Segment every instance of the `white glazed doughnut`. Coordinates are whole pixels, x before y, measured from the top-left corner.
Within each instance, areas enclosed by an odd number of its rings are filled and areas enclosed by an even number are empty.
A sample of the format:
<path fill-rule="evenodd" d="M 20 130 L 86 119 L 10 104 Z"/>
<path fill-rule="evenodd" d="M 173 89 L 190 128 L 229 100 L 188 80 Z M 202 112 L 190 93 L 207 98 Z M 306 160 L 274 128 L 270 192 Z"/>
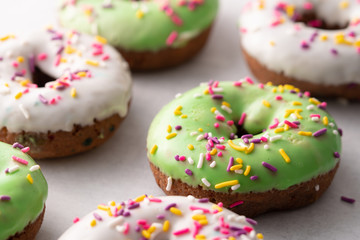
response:
<path fill-rule="evenodd" d="M 241 34 L 241 44 L 244 51 L 253 58 L 270 70 L 288 77 L 314 84 L 338 86 L 343 85 L 360 84 L 360 12 L 360 3 L 356 0 L 331 1 L 321 0 L 250 0 L 243 8 L 239 22 Z M 307 19 L 305 23 L 300 21 L 310 14 L 314 15 L 314 19 Z"/>
<path fill-rule="evenodd" d="M 131 78 L 126 63 L 114 48 L 105 44 L 106 40 L 100 37 L 92 37 L 72 31 L 66 33 L 56 31 L 52 29 L 47 29 L 22 38 L 10 35 L 0 38 L 0 130 L 0 140 L 9 142 L 14 140 L 31 146 L 34 151 L 40 154 L 45 150 L 40 147 L 42 141 L 34 133 L 43 136 L 60 132 L 71 133 L 75 126 L 81 127 L 92 126 L 98 121 L 107 119 L 115 114 L 122 118 L 127 114 L 129 101 L 131 96 Z M 35 84 L 45 80 L 37 78 L 39 70 L 51 78 L 52 82 L 47 82 L 44 87 Z M 9 139 L 13 133 L 18 135 L 13 139 Z M 96 145 L 96 141 L 92 138 L 90 142 Z M 25 133 L 32 133 L 31 139 Z M 40 157 L 50 157 L 41 155 Z"/>
<path fill-rule="evenodd" d="M 263 239 L 263 234 L 257 234 L 251 224 L 256 225 L 256 221 L 233 213 L 226 209 L 222 208 L 221 204 L 212 204 L 206 199 L 197 199 L 191 196 L 186 197 L 174 196 L 162 197 L 156 198 L 143 195 L 133 200 L 129 200 L 120 204 L 114 202 L 98 205 L 98 208 L 87 215 L 80 220 L 76 219 L 75 224 L 66 231 L 58 240 L 98 240 L 145 239 L 211 239 L 216 240 L 227 239 L 232 240 L 239 239 L 244 240 Z"/>

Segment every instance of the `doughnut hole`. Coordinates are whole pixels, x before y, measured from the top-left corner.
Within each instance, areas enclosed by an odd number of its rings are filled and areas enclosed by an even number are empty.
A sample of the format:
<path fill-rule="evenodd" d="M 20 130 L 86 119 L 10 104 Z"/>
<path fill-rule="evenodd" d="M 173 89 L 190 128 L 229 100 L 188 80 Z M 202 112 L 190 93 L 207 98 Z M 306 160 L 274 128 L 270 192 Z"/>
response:
<path fill-rule="evenodd" d="M 55 80 L 55 79 L 44 73 L 39 67 L 35 67 L 35 70 L 32 75 L 32 83 L 36 84 L 39 87 L 45 87 L 45 85 L 47 82 L 51 82 Z"/>

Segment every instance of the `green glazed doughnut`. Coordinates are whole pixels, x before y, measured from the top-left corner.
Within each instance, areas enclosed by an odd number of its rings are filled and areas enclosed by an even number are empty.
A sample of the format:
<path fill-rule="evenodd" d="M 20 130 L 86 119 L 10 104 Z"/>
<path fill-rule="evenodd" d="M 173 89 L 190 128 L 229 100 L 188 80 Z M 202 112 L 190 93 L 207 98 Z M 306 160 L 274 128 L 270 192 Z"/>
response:
<path fill-rule="evenodd" d="M 39 167 L 30 156 L 26 152 L 30 149 L 17 143 L 12 146 L 5 143 L 0 142 L 0 240 L 15 239 L 32 239 L 36 236 L 37 231 L 41 224 L 48 191 L 47 183 Z"/>
<path fill-rule="evenodd" d="M 110 44 L 119 49 L 127 59 L 128 52 L 134 53 L 147 53 L 148 55 L 142 56 L 142 60 L 147 59 L 149 53 L 157 53 L 162 50 L 171 49 L 180 49 L 184 47 L 203 33 L 210 28 L 216 16 L 218 8 L 218 0 L 158 0 L 140 1 L 120 0 L 116 1 L 88 0 L 60 0 L 59 20 L 62 26 L 86 33 L 100 35 L 106 38 Z M 181 56 L 177 52 L 173 52 L 177 55 L 172 55 L 168 52 L 166 57 L 171 61 L 170 57 Z M 158 55 L 151 55 L 156 62 Z M 129 65 L 132 66 L 132 60 Z"/>
<path fill-rule="evenodd" d="M 253 207 L 254 211 L 247 210 L 246 214 L 254 215 L 274 209 L 296 208 L 314 201 L 321 195 L 331 182 L 340 160 L 341 142 L 341 129 L 338 129 L 334 119 L 325 111 L 326 103 L 310 97 L 308 92 L 303 93 L 291 85 L 277 86 L 256 84 L 249 78 L 236 82 L 215 82 L 204 84 L 181 95 L 165 106 L 154 119 L 150 127 L 147 140 L 147 154 L 157 182 L 166 193 L 184 195 L 191 194 L 200 197 L 208 196 L 214 200 L 222 199 L 226 207 L 234 207 L 237 212 Z M 273 205 L 266 202 L 268 197 L 275 197 L 276 193 L 286 199 L 286 203 L 282 204 L 277 201 Z M 287 197 L 287 190 L 291 190 L 294 205 Z M 302 191 L 307 191 L 306 195 L 309 199 L 302 201 L 300 193 L 304 196 Z"/>

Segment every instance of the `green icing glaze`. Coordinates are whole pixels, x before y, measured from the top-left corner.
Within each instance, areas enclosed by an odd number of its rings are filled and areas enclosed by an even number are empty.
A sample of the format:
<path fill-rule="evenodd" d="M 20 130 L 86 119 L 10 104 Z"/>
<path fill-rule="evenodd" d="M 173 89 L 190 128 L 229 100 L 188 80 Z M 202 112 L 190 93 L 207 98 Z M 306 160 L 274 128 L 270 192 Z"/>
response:
<path fill-rule="evenodd" d="M 196 6 L 195 10 L 191 10 L 186 6 L 179 6 L 180 0 L 169 0 L 169 3 L 174 12 L 183 22 L 180 26 L 176 25 L 166 13 L 160 8 L 164 5 L 164 1 L 147 1 L 133 2 L 125 0 L 117 1 L 112 2 L 112 8 L 103 8 L 103 0 L 77 0 L 75 5 L 70 4 L 66 4 L 67 0 L 60 0 L 61 6 L 59 15 L 60 23 L 65 27 L 74 29 L 89 34 L 94 33 L 94 28 L 97 29 L 97 33 L 107 39 L 109 43 L 116 47 L 136 51 L 156 51 L 167 47 L 166 41 L 172 31 L 176 31 L 179 35 L 177 39 L 172 46 L 177 47 L 183 46 L 186 42 L 199 34 L 211 25 L 216 15 L 218 8 L 218 0 L 204 0 L 203 4 Z M 142 18 L 137 17 L 137 11 L 142 11 L 144 15 Z M 85 11 L 91 7 L 92 11 Z"/>
<path fill-rule="evenodd" d="M 205 188 L 222 192 L 228 192 L 230 187 L 215 189 L 215 185 L 224 181 L 237 180 L 241 185 L 235 192 L 243 193 L 254 192 L 262 192 L 274 189 L 283 190 L 289 187 L 309 180 L 319 175 L 326 173 L 335 167 L 339 160 L 334 157 L 334 152 L 341 152 L 341 140 L 334 120 L 327 112 L 310 103 L 308 97 L 301 98 L 287 90 L 281 93 L 278 87 L 266 86 L 262 89 L 258 86 L 243 82 L 241 87 L 235 86 L 230 82 L 220 82 L 219 87 L 224 90 L 220 93 L 225 98 L 221 100 L 212 99 L 211 95 L 203 93 L 209 86 L 201 86 L 187 92 L 164 107 L 153 121 L 150 127 L 147 140 L 148 159 L 165 174 L 193 186 L 201 185 Z M 259 138 L 265 134 L 271 136 L 279 135 L 283 137 L 276 141 L 255 144 L 254 150 L 248 154 L 233 149 L 228 143 L 230 134 L 238 132 L 236 126 L 227 124 L 228 120 L 232 120 L 237 124 L 243 112 L 247 114 L 243 128 L 249 133 L 255 134 L 253 138 Z M 227 148 L 222 151 L 223 157 L 213 156 L 210 161 L 205 160 L 201 169 L 197 168 L 200 153 L 206 154 L 206 148 L 207 140 L 196 141 L 197 136 L 210 132 L 218 138 L 225 137 L 223 145 Z M 274 133 L 274 129 L 268 129 L 277 117 L 281 124 L 284 120 L 295 121 L 292 116 L 285 118 L 286 109 L 302 109 L 301 115 L 304 119 L 298 119 L 300 124 L 298 129 L 293 128 L 280 133 Z M 230 157 L 243 159 L 243 171 L 248 164 L 252 167 L 248 176 L 233 172 L 226 172 Z M 327 133 L 318 137 L 298 135 L 299 130 L 313 133 L 327 127 Z M 329 124 L 325 126 L 321 120 L 317 122 L 311 120 L 310 114 L 320 114 L 321 118 L 328 116 Z M 227 119 L 223 122 L 215 119 L 216 114 L 210 111 L 214 106 Z M 192 165 L 187 161 L 177 161 L 173 158 L 177 155 L 190 157 L 196 162 Z M 225 112 L 221 107 L 223 101 L 231 104 L 232 113 Z M 275 173 L 261 165 L 263 161 L 269 163 L 278 169 Z M 290 158 L 290 163 L 286 163 L 278 149 L 283 149 Z M 168 140 L 166 138 L 169 134 L 167 130 L 169 124 L 172 128 L 172 133 L 176 132 L 177 136 Z M 173 113 L 178 106 L 182 106 L 181 114 L 187 114 L 187 119 Z M 203 178 L 207 179 L 211 186 L 207 188 L 201 180 Z M 190 169 L 193 173 L 192 177 L 186 174 L 184 169 Z M 151 151 L 155 144 L 159 147 L 153 155 Z M 263 104 L 264 99 L 272 105 L 268 108 Z M 302 106 L 294 106 L 293 101 L 301 102 Z M 238 145 L 243 139 L 237 139 L 232 142 Z M 210 164 L 215 160 L 216 166 L 211 169 Z M 258 176 L 258 180 L 251 180 L 250 176 Z M 189 143 L 194 146 L 194 151 L 188 148 Z M 177 125 L 182 126 L 181 130 L 174 130 Z M 214 123 L 219 123 L 219 128 L 214 128 Z M 274 99 L 279 95 L 283 100 Z M 199 127 L 203 129 L 202 134 L 198 131 Z M 313 105 L 313 109 L 309 111 L 309 105 Z M 277 93 L 273 93 L 273 89 L 277 89 Z M 194 132 L 199 132 L 195 135 L 190 135 Z M 266 143 L 269 148 L 265 149 Z M 267 130 L 261 133 L 263 129 Z"/>
<path fill-rule="evenodd" d="M 0 142 L 0 196 L 9 196 L 12 198 L 8 201 L 0 201 L 0 240 L 5 240 L 17 233 L 22 231 L 28 224 L 36 220 L 37 218 L 43 210 L 47 195 L 48 187 L 45 179 L 40 170 L 38 170 L 31 172 L 30 168 L 36 164 L 30 156 L 14 148 L 10 145 Z M 16 156 L 25 160 L 28 161 L 28 165 L 23 165 L 13 160 L 11 156 Z M 17 165 L 19 166 L 19 170 L 11 173 L 5 173 L 6 169 Z M 27 176 L 29 173 L 33 180 L 33 185 L 28 181 Z"/>

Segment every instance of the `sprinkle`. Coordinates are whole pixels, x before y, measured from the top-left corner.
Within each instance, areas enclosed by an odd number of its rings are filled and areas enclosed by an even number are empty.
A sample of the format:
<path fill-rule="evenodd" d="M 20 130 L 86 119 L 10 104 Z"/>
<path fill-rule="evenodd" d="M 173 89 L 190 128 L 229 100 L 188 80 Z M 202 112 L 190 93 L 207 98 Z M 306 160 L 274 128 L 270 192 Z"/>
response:
<path fill-rule="evenodd" d="M 75 98 L 77 95 L 76 89 L 74 88 L 72 88 L 70 93 L 71 97 Z"/>
<path fill-rule="evenodd" d="M 209 166 L 212 168 L 214 168 L 216 166 L 216 162 L 214 160 Z"/>
<path fill-rule="evenodd" d="M 10 201 L 11 199 L 11 197 L 6 195 L 2 195 L 1 197 L 0 195 L 0 201 Z"/>
<path fill-rule="evenodd" d="M 231 188 L 231 190 L 235 191 L 236 190 L 240 187 L 240 184 L 235 184 L 237 185 L 233 185 Z"/>
<path fill-rule="evenodd" d="M 171 32 L 166 41 L 166 44 L 169 46 L 173 45 L 173 44 L 177 38 L 178 37 L 178 33 L 176 31 L 172 31 L 174 32 Z"/>
<path fill-rule="evenodd" d="M 101 36 L 97 35 L 96 37 L 95 35 L 95 40 L 100 43 L 103 44 L 107 44 L 107 42 L 106 38 L 105 38 Z"/>
<path fill-rule="evenodd" d="M 284 123 L 290 127 L 293 128 L 298 128 L 298 126 L 294 123 L 290 122 L 287 120 L 285 120 Z"/>
<path fill-rule="evenodd" d="M 166 139 L 168 139 L 169 140 L 177 136 L 177 133 L 172 133 L 168 135 L 167 134 Z"/>
<path fill-rule="evenodd" d="M 173 235 L 177 236 L 185 234 L 191 231 L 190 230 L 189 228 L 187 228 L 173 232 Z"/>
<path fill-rule="evenodd" d="M 340 154 L 338 152 L 334 152 L 334 157 L 336 158 L 340 158 Z"/>
<path fill-rule="evenodd" d="M 179 106 L 175 109 L 174 114 L 178 116 L 182 114 L 181 109 L 182 111 L 182 106 Z"/>
<path fill-rule="evenodd" d="M 163 225 L 163 231 L 166 232 L 168 231 L 170 226 L 170 222 L 167 220 L 166 220 Z"/>
<path fill-rule="evenodd" d="M 30 172 L 32 172 L 36 171 L 40 169 L 40 166 L 39 165 L 35 165 L 31 167 L 30 166 L 30 170 L 29 168 Z"/>
<path fill-rule="evenodd" d="M 175 125 L 175 130 L 179 131 L 183 128 L 179 125 L 177 125 L 176 127 Z"/>
<path fill-rule="evenodd" d="M 232 140 L 228 140 L 228 142 L 229 146 L 235 150 L 240 151 L 245 151 L 246 149 L 246 147 L 240 146 L 237 145 L 232 142 Z"/>
<path fill-rule="evenodd" d="M 254 175 L 250 177 L 250 180 L 254 181 L 258 179 L 259 177 L 255 175 Z"/>
<path fill-rule="evenodd" d="M 95 227 L 96 225 L 96 220 L 94 218 L 90 223 L 91 228 L 92 227 Z"/>
<path fill-rule="evenodd" d="M 97 61 L 90 60 L 86 60 L 85 63 L 92 66 L 97 66 L 95 67 L 99 66 L 99 62 Z"/>
<path fill-rule="evenodd" d="M 33 179 L 30 174 L 27 174 L 27 177 L 26 177 L 30 184 L 33 184 Z"/>
<path fill-rule="evenodd" d="M 313 134 L 314 133 L 310 132 L 299 131 L 298 134 L 304 136 L 312 136 Z"/>
<path fill-rule="evenodd" d="M 151 149 L 150 153 L 153 154 L 155 154 L 158 148 L 159 147 L 155 144 Z"/>
<path fill-rule="evenodd" d="M 18 170 L 19 170 L 19 166 L 17 165 L 14 166 L 7 169 L 7 171 L 8 173 L 12 173 Z"/>
<path fill-rule="evenodd" d="M 233 208 L 239 205 L 241 205 L 245 202 L 244 201 L 240 201 L 242 200 L 235 202 L 229 205 L 229 208 Z"/>
<path fill-rule="evenodd" d="M 246 117 L 246 113 L 242 113 L 241 117 L 238 123 L 238 125 L 241 125 L 239 126 L 243 125 Z"/>
<path fill-rule="evenodd" d="M 170 213 L 171 212 L 176 215 L 181 216 L 182 214 L 181 210 L 179 210 L 179 209 L 175 207 L 171 207 L 170 209 Z"/>
<path fill-rule="evenodd" d="M 321 102 L 315 98 L 311 98 L 310 97 L 309 102 L 315 105 L 317 105 L 321 104 Z"/>
<path fill-rule="evenodd" d="M 318 137 L 326 133 L 327 132 L 327 128 L 322 128 L 324 129 L 321 129 L 313 133 L 314 138 L 315 137 Z"/>
<path fill-rule="evenodd" d="M 283 149 L 279 149 L 279 152 L 285 161 L 286 163 L 290 163 L 290 161 L 291 161 L 289 157 Z"/>
<path fill-rule="evenodd" d="M 270 170 L 270 171 L 275 172 L 277 171 L 277 168 L 276 168 L 270 164 L 266 162 L 262 162 L 262 165 Z"/>
<path fill-rule="evenodd" d="M 205 186 L 210 187 L 211 185 L 206 178 L 202 178 L 201 180 Z"/>
<path fill-rule="evenodd" d="M 274 131 L 274 133 L 279 133 L 284 132 L 284 128 L 282 127 L 278 127 L 280 128 L 276 128 Z"/>
<path fill-rule="evenodd" d="M 235 185 L 239 183 L 238 180 L 229 180 L 231 181 L 227 181 L 220 183 L 219 183 L 215 185 L 215 189 L 219 189 L 225 187 Z"/>
<path fill-rule="evenodd" d="M 253 142 L 249 144 L 251 145 L 249 147 L 245 149 L 245 153 L 248 154 L 250 154 L 254 149 L 255 144 Z"/>
<path fill-rule="evenodd" d="M 193 172 L 189 169 L 185 169 L 185 173 L 190 176 L 194 175 L 193 174 Z"/>
<path fill-rule="evenodd" d="M 46 104 L 44 105 L 48 104 L 48 100 L 40 94 L 38 96 L 40 101 L 44 104 Z"/>
<path fill-rule="evenodd" d="M 190 144 L 187 146 L 189 150 L 194 150 L 194 146 L 191 144 Z"/>
<path fill-rule="evenodd" d="M 196 141 L 200 141 L 204 139 L 205 138 L 204 135 L 199 135 L 198 137 L 197 135 Z"/>
<path fill-rule="evenodd" d="M 168 125 L 167 130 L 168 133 L 171 133 L 172 129 L 171 125 Z"/>
<path fill-rule="evenodd" d="M 355 203 L 355 199 L 350 198 L 343 196 L 341 196 L 341 200 L 348 203 L 352 204 Z"/>
<path fill-rule="evenodd" d="M 194 160 L 190 157 L 187 158 L 189 159 L 187 159 L 189 164 L 192 165 L 194 164 Z"/>
<path fill-rule="evenodd" d="M 18 162 L 24 165 L 28 165 L 28 161 L 23 159 L 16 156 L 12 156 L 12 158 L 13 160 Z"/>
<path fill-rule="evenodd" d="M 248 164 L 244 172 L 244 176 L 245 176 L 249 175 L 251 168 L 250 164 L 249 166 Z"/>
<path fill-rule="evenodd" d="M 322 120 L 323 123 L 326 127 L 329 123 L 329 121 L 327 116 L 324 116 Z"/>
<path fill-rule="evenodd" d="M 234 161 L 234 157 L 230 157 L 229 162 L 227 168 L 227 172 L 230 172 L 232 165 L 233 167 Z"/>
<path fill-rule="evenodd" d="M 273 142 L 281 139 L 282 137 L 282 135 L 277 135 L 273 136 L 269 138 L 270 142 Z"/>
<path fill-rule="evenodd" d="M 271 107 L 271 105 L 267 100 L 263 100 L 262 103 L 263 105 L 269 108 Z"/>
<path fill-rule="evenodd" d="M 20 92 L 15 95 L 15 99 L 17 99 L 17 100 L 21 98 L 23 94 L 24 93 Z"/>
<path fill-rule="evenodd" d="M 204 159 L 204 154 L 202 153 L 200 153 L 199 157 L 199 161 L 197 167 L 197 168 L 201 169 L 199 168 L 202 168 L 203 163 Z"/>
<path fill-rule="evenodd" d="M 169 177 L 168 176 L 167 181 L 166 191 L 170 191 L 172 187 L 172 179 L 173 178 Z"/>
<path fill-rule="evenodd" d="M 18 106 L 23 115 L 24 115 L 25 119 L 29 119 L 30 117 L 29 113 L 25 108 L 23 105 L 24 104 L 19 104 Z"/>

